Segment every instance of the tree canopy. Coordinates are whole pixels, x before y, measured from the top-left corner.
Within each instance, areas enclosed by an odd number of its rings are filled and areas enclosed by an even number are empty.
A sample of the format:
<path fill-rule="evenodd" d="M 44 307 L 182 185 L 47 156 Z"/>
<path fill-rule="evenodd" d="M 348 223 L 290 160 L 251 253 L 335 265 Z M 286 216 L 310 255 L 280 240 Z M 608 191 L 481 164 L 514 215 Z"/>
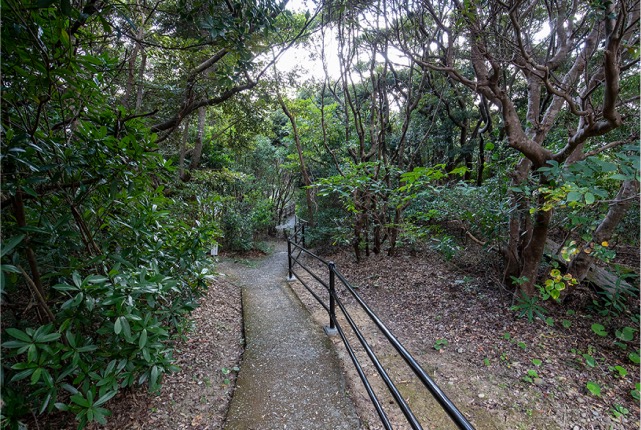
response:
<path fill-rule="evenodd" d="M 393 257 L 402 248 L 432 246 L 448 258 L 464 251 L 466 240 L 481 246 L 501 268 L 501 281 L 526 303 L 569 298 L 597 263 L 613 272 L 603 286 L 606 300 L 634 295 L 638 289 L 638 268 L 614 263 L 618 246 L 639 245 L 639 1 L 633 0 L 574 2 L 475 0 L 332 0 L 313 5 L 313 11 L 293 12 L 284 1 L 194 1 L 2 0 L 2 263 L 0 270 L 3 339 L 2 422 L 16 428 L 26 415 L 65 411 L 75 414 L 80 426 L 108 419 L 108 402 L 123 388 L 146 384 L 152 391 L 160 389 L 163 374 L 177 370 L 172 361 L 172 343 L 183 331 L 212 270 L 206 253 L 215 242 L 234 252 L 258 248 L 293 203 L 313 225 L 309 232 L 314 245 L 349 245 L 357 259 L 384 252 Z M 306 50 L 313 73 L 282 63 L 283 52 L 294 49 Z"/>

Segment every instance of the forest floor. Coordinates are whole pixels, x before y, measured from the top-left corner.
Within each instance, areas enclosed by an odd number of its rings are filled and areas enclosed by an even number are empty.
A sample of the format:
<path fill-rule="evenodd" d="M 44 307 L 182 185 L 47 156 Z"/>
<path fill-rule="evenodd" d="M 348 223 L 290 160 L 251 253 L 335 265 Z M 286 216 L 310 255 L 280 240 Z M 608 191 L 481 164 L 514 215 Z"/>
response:
<path fill-rule="evenodd" d="M 443 260 L 438 254 L 428 251 L 399 253 L 398 257 L 372 256 L 357 264 L 351 252 L 334 250 L 323 257 L 337 263 L 338 268 L 358 289 L 359 293 L 450 398 L 479 429 L 614 429 L 639 429 L 639 403 L 629 394 L 639 380 L 639 366 L 629 360 L 628 355 L 638 347 L 638 333 L 625 351 L 614 344 L 613 328 L 632 324 L 624 319 L 606 322 L 588 307 L 575 313 L 562 306 L 553 307 L 547 315 L 553 320 L 528 322 L 509 310 L 514 295 L 501 287 L 492 268 L 485 262 L 494 258 L 477 250 L 477 261 Z M 240 289 L 224 277 L 217 277 L 194 314 L 191 330 L 174 353 L 182 372 L 165 376 L 163 388 L 159 396 L 133 390 L 119 396 L 108 404 L 113 413 L 107 427 L 88 427 L 114 429 L 221 429 L 224 422 L 242 352 L 243 337 Z M 400 369 L 401 359 L 381 342 L 382 338 L 360 312 L 354 311 L 355 319 L 364 325 L 366 335 L 378 350 L 386 367 L 394 368 L 391 375 L 420 420 L 430 429 L 454 428 L 446 417 L 433 414 L 438 409 L 409 373 Z M 379 429 L 381 425 L 345 352 L 339 337 L 334 337 L 361 418 L 366 428 Z M 320 324 L 327 324 L 327 315 L 297 281 L 291 285 Z M 590 329 L 594 322 L 603 323 L 611 334 L 600 338 Z M 406 428 L 399 413 L 389 411 L 395 428 Z M 592 395 L 586 387 L 590 381 L 600 386 L 600 396 Z M 253 256 L 227 256 L 222 258 L 231 258 L 253 264 Z M 585 303 L 572 303 L 573 308 L 591 302 L 590 293 L 584 290 Z M 349 309 L 354 301 L 344 296 Z M 375 387 L 380 388 L 381 382 L 373 378 Z M 627 370 L 623 377 L 616 366 Z M 365 365 L 369 377 L 373 366 Z M 75 428 L 71 421 L 67 428 Z"/>
<path fill-rule="evenodd" d="M 402 254 L 393 258 L 381 255 L 367 257 L 357 264 L 351 251 L 324 253 L 323 258 L 335 262 L 340 272 L 356 287 L 358 292 L 441 388 L 478 429 L 639 429 L 639 402 L 630 394 L 639 380 L 639 365 L 629 360 L 629 354 L 638 350 L 638 332 L 625 349 L 615 344 L 614 330 L 624 326 L 636 326 L 627 316 L 607 321 L 588 305 L 595 296 L 586 289 L 579 292 L 582 299 L 565 306 L 549 306 L 547 322 L 539 319 L 529 322 L 509 309 L 514 303 L 513 293 L 504 289 L 496 277 L 497 269 L 487 266 L 492 257 L 480 249 L 466 251 L 466 259 L 455 258 L 448 262 L 430 250 Z M 367 317 L 357 310 L 352 316 L 363 328 L 366 336 L 398 384 L 401 392 L 426 428 L 455 428 L 408 369 L 403 371 L 403 360 L 386 343 Z M 353 389 L 364 420 L 371 423 L 370 429 L 382 428 L 356 374 L 349 363 L 344 367 L 354 383 Z M 297 282 L 294 288 L 320 323 L 327 323 L 326 313 Z M 610 334 L 606 337 L 597 336 L 590 326 L 595 323 L 602 323 Z M 600 396 L 589 393 L 588 382 L 600 386 Z M 404 422 L 400 412 L 390 411 L 392 422 Z M 346 294 L 342 294 L 351 312 L 354 300 Z M 382 382 L 374 378 L 374 386 L 382 387 Z M 638 298 L 630 307 L 639 309 Z M 402 423 L 393 428 L 410 428 Z M 370 365 L 365 374 L 374 374 Z"/>

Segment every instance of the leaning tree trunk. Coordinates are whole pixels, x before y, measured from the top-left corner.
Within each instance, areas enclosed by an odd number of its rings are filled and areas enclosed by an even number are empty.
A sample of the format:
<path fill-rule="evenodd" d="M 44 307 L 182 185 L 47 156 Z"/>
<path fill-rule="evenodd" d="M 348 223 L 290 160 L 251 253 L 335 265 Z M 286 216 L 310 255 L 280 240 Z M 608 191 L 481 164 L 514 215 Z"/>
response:
<path fill-rule="evenodd" d="M 312 182 L 307 170 L 304 158 L 295 116 L 291 112 L 286 105 L 280 94 L 278 94 L 278 101 L 283 111 L 288 118 L 291 124 L 295 143 L 299 159 L 301 173 L 305 185 L 306 199 L 308 210 L 308 222 L 312 227 L 314 224 L 314 198 L 312 192 Z"/>
<path fill-rule="evenodd" d="M 639 182 L 634 180 L 626 180 L 622 184 L 615 198 L 610 204 L 608 212 L 597 228 L 594 234 L 591 242 L 584 245 L 581 250 L 570 263 L 567 271 L 580 282 L 585 278 L 593 264 L 595 259 L 591 251 L 595 244 L 601 244 L 610 240 L 617 226 L 626 214 L 633 202 L 638 200 Z M 577 285 L 569 285 L 564 292 L 564 297 L 571 294 Z"/>

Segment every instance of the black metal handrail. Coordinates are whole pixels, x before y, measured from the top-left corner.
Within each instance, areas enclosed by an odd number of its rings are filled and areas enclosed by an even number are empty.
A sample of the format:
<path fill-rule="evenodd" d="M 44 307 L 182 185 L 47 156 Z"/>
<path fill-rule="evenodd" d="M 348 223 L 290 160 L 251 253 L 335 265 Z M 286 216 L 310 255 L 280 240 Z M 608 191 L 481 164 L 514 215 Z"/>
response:
<path fill-rule="evenodd" d="M 446 412 L 459 429 L 474 430 L 474 428 L 464 416 L 404 347 L 360 296 L 349 282 L 336 268 L 335 264 L 320 257 L 305 248 L 304 241 L 304 224 L 297 229 L 295 226 L 293 237 L 288 238 L 288 275 L 290 280 L 297 279 L 323 307 L 329 314 L 329 326 L 325 328 L 328 333 L 338 333 L 342 340 L 350 357 L 383 424 L 386 429 L 393 429 L 389 419 L 365 374 L 361 365 L 352 347 L 336 317 L 336 306 L 340 310 L 385 384 L 410 425 L 414 429 L 422 429 L 421 425 L 406 402 L 353 319 L 336 291 L 336 278 L 356 301 L 405 361 L 419 379 Z M 301 268 L 322 286 L 328 293 L 328 305 L 296 271 L 297 266 Z M 328 268 L 328 278 L 327 282 L 301 260 L 304 255 L 310 257 Z"/>
<path fill-rule="evenodd" d="M 295 218 L 293 236 L 291 239 L 297 244 L 300 244 L 304 249 L 305 245 L 305 228 L 309 222 L 295 215 Z"/>

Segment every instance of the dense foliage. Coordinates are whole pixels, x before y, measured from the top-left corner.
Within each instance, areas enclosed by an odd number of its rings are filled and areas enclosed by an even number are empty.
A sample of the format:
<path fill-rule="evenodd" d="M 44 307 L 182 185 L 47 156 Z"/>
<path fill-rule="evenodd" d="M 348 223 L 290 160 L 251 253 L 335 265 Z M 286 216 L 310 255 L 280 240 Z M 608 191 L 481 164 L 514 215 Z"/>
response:
<path fill-rule="evenodd" d="M 277 214 L 270 186 L 257 187 L 251 169 L 275 168 L 270 179 L 277 181 L 277 153 L 259 160 L 261 164 L 238 170 L 233 155 L 251 145 L 252 138 L 240 138 L 262 128 L 253 116 L 242 116 L 248 105 L 229 103 L 209 114 L 219 127 L 200 125 L 194 133 L 187 120 L 182 138 L 201 145 L 199 149 L 175 151 L 178 122 L 171 119 L 204 110 L 190 104 L 177 113 L 173 101 L 218 91 L 212 99 L 201 99 L 202 105 L 217 105 L 257 83 L 247 75 L 256 66 L 252 62 L 265 48 L 259 41 L 269 35 L 282 8 L 274 2 L 232 9 L 165 2 L 162 9 L 143 2 L 116 5 L 97 2 L 9 1 L 2 2 L 2 259 L 0 284 L 2 299 L 2 428 L 21 428 L 25 418 L 58 410 L 72 412 L 81 428 L 90 422 L 104 423 L 109 414 L 108 401 L 124 389 L 146 384 L 152 392 L 160 389 L 163 373 L 177 371 L 172 358 L 172 344 L 186 332 L 189 312 L 195 308 L 213 270 L 206 254 L 216 242 L 231 249 L 246 250 L 256 246 L 255 235 L 273 228 Z M 185 158 L 194 172 L 192 181 L 179 181 Z M 206 153 L 203 164 L 217 170 L 197 170 L 203 145 Z M 165 60 L 176 61 L 175 73 L 167 73 Z M 278 203 L 281 210 L 288 202 L 289 194 Z M 201 73 L 208 73 L 208 82 L 197 80 Z"/>
<path fill-rule="evenodd" d="M 107 420 L 109 400 L 123 389 L 142 384 L 158 391 L 164 373 L 174 371 L 172 348 L 213 271 L 206 254 L 215 243 L 230 251 L 261 249 L 261 239 L 283 221 L 289 207 L 297 202 L 298 214 L 311 222 L 310 238 L 316 246 L 349 245 L 358 259 L 383 251 L 392 256 L 402 247 L 432 246 L 449 259 L 464 254 L 469 240 L 483 247 L 493 267 L 502 267 L 502 282 L 519 292 L 515 310 L 533 318 L 544 300 L 561 300 L 572 295 L 596 262 L 615 273 L 596 297 L 597 312 L 610 318 L 639 315 L 628 308 L 630 298 L 638 294 L 638 265 L 616 259 L 617 250 L 639 246 L 639 95 L 639 1 L 520 3 L 511 8 L 498 1 L 325 2 L 313 13 L 292 13 L 277 1 L 167 2 L 30 1 L 2 0 L 2 215 L 0 284 L 2 299 L 2 427 L 19 428 L 26 416 L 59 410 L 74 413 L 80 426 Z M 296 70 L 281 70 L 279 56 L 294 43 L 305 43 L 324 76 L 302 81 Z M 329 49 L 339 62 L 336 71 L 329 66 Z"/>

